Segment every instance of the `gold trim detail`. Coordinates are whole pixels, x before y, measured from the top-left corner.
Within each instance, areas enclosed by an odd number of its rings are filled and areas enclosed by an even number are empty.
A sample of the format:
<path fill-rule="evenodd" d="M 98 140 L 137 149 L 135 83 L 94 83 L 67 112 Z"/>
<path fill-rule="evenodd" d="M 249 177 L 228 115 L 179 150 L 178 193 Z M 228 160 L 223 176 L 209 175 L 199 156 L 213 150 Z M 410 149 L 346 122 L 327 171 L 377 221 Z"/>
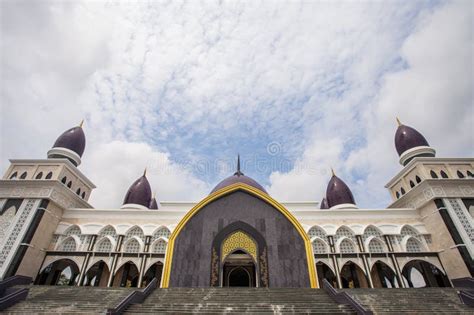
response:
<path fill-rule="evenodd" d="M 161 284 L 161 288 L 168 288 L 169 284 L 174 247 L 174 243 L 177 237 L 188 221 L 202 208 L 213 201 L 233 192 L 238 190 L 242 190 L 260 198 L 274 207 L 282 213 L 294 226 L 304 240 L 309 274 L 310 286 L 312 288 L 318 288 L 318 281 L 316 275 L 316 271 L 311 242 L 308 236 L 301 225 L 296 219 L 285 207 L 265 193 L 251 186 L 241 183 L 237 183 L 223 188 L 213 193 L 202 200 L 197 204 L 183 217 L 174 230 L 170 237 L 166 252 L 165 262 Z"/>
<path fill-rule="evenodd" d="M 242 249 L 246 251 L 250 255 L 251 255 L 255 262 L 257 262 L 257 246 L 252 238 L 245 233 L 241 231 L 236 231 L 227 237 L 222 244 L 221 257 L 221 261 L 223 262 L 227 256 L 233 252 L 238 249 Z"/>

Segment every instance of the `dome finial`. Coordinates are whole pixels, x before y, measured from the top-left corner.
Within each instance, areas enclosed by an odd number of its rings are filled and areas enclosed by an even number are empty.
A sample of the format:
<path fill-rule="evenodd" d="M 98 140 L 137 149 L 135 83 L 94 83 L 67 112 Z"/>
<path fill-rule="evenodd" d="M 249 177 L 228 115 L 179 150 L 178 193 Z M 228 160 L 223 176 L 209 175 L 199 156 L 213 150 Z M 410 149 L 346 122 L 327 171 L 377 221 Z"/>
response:
<path fill-rule="evenodd" d="M 241 172 L 240 165 L 240 154 L 238 154 L 237 163 L 237 171 L 233 174 L 238 176 L 245 175 Z"/>
<path fill-rule="evenodd" d="M 82 128 L 84 121 L 84 119 L 82 119 L 79 125 L 80 128 Z"/>
<path fill-rule="evenodd" d="M 146 176 L 147 170 L 146 166 L 144 170 L 143 176 Z"/>
<path fill-rule="evenodd" d="M 398 124 L 398 126 L 401 126 L 402 124 L 398 117 L 396 117 L 396 120 Z"/>
<path fill-rule="evenodd" d="M 333 168 L 331 166 L 331 170 L 332 176 L 336 176 Z"/>

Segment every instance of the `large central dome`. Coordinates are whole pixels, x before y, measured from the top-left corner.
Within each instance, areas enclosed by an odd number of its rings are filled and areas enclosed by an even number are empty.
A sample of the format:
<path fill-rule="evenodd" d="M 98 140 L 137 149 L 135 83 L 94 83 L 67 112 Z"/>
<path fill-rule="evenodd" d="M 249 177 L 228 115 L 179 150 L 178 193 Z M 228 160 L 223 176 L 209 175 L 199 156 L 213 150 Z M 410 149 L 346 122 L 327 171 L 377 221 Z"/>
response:
<path fill-rule="evenodd" d="M 211 192 L 211 194 L 225 187 L 238 183 L 242 183 L 253 187 L 265 193 L 267 193 L 265 189 L 257 182 L 253 179 L 249 177 L 244 175 L 240 170 L 240 157 L 238 157 L 237 166 L 237 170 L 233 175 L 228 177 L 223 180 L 218 184 L 217 184 Z"/>

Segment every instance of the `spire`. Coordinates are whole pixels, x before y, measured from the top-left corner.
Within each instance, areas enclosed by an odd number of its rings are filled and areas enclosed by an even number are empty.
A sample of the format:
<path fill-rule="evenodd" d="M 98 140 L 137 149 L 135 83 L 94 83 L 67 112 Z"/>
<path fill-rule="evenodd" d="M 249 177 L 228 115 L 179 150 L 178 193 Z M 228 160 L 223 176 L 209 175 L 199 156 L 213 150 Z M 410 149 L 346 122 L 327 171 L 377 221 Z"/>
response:
<path fill-rule="evenodd" d="M 396 119 L 398 126 L 401 126 L 402 124 L 398 117 L 396 117 Z"/>
<path fill-rule="evenodd" d="M 239 176 L 245 175 L 241 172 L 240 167 L 240 154 L 238 154 L 237 163 L 237 171 L 233 174 Z"/>
<path fill-rule="evenodd" d="M 144 171 L 143 176 L 146 176 L 147 168 L 145 168 Z"/>
<path fill-rule="evenodd" d="M 84 119 L 82 119 L 79 125 L 80 128 L 82 128 L 84 121 Z"/>
<path fill-rule="evenodd" d="M 332 176 L 336 176 L 333 168 L 331 166 L 331 170 Z"/>

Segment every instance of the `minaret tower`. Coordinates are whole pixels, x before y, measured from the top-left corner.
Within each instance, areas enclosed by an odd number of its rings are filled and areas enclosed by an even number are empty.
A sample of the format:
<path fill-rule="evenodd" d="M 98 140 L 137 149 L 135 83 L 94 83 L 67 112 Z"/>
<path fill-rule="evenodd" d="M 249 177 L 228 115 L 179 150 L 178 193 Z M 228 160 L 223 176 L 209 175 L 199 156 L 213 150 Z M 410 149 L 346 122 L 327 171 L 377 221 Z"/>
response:
<path fill-rule="evenodd" d="M 435 157 L 436 152 L 428 143 L 424 136 L 416 130 L 403 124 L 397 119 L 399 125 L 395 135 L 395 146 L 399 156 L 402 169 L 385 187 L 389 189 L 393 202 L 388 208 L 412 208 L 417 209 L 420 215 L 433 239 L 432 246 L 439 251 L 439 256 L 441 261 L 451 278 L 474 277 L 474 219 L 474 158 L 443 158 Z"/>
<path fill-rule="evenodd" d="M 48 152 L 48 159 L 19 159 L 10 160 L 11 164 L 0 181 L 0 279 L 18 274 L 36 277 L 36 273 L 39 269 L 57 226 L 62 217 L 64 210 L 70 208 L 92 208 L 88 202 L 91 192 L 96 186 L 76 167 L 80 165 L 86 142 L 85 137 L 81 124 L 66 131 L 58 137 L 53 146 Z"/>

